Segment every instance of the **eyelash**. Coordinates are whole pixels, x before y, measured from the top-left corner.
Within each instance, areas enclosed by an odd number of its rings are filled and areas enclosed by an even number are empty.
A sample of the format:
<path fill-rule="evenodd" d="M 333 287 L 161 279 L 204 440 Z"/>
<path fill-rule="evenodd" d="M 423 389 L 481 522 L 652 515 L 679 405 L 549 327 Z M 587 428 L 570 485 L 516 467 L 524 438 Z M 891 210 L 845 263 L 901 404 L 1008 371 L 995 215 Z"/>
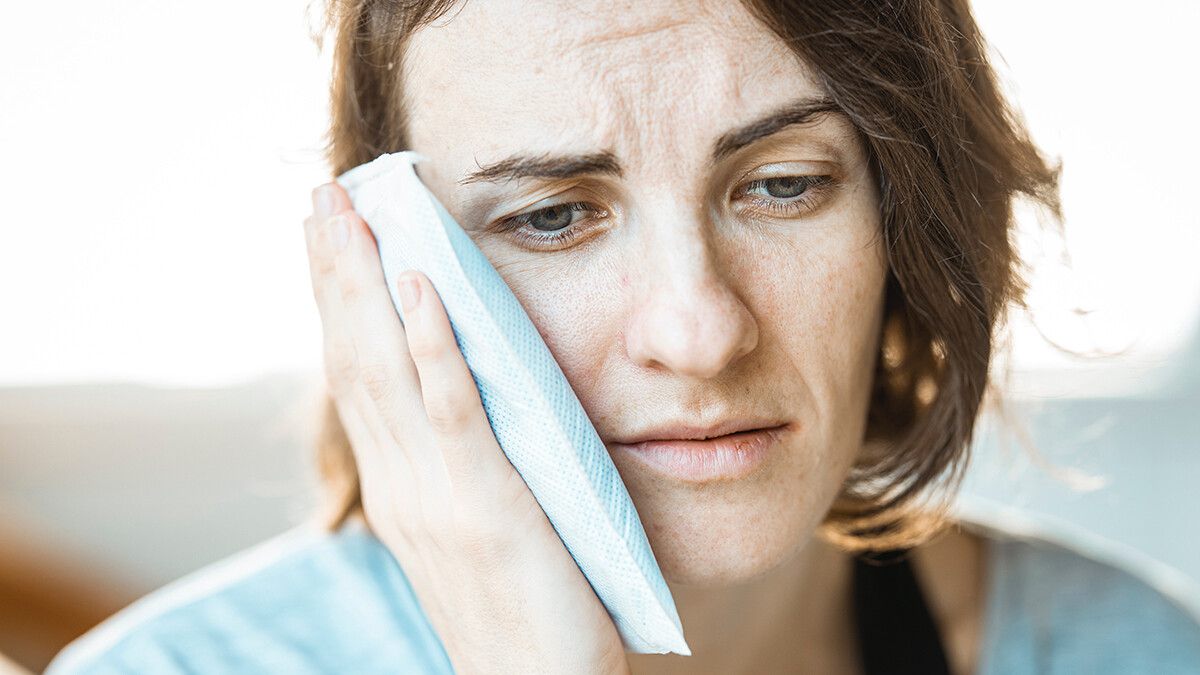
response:
<path fill-rule="evenodd" d="M 767 181 L 783 178 L 799 178 L 805 181 L 805 191 L 790 201 L 782 201 L 778 198 L 754 199 L 749 200 L 764 208 L 770 215 L 783 217 L 799 215 L 814 210 L 829 192 L 837 187 L 837 181 L 831 176 L 802 175 L 798 176 L 779 176 L 749 181 L 738 193 L 747 193 L 755 188 L 764 187 Z M 606 210 L 593 208 L 590 203 L 577 201 L 552 206 L 505 219 L 498 224 L 496 230 L 501 233 L 512 233 L 512 237 L 521 243 L 530 245 L 535 248 L 549 248 L 567 244 L 577 239 L 584 228 L 577 226 L 570 226 L 553 234 L 531 234 L 522 227 L 531 216 L 551 208 L 567 208 L 573 213 L 582 211 L 596 214 L 597 219 L 608 215 Z"/>
<path fill-rule="evenodd" d="M 589 203 L 577 201 L 552 206 L 511 217 L 500 222 L 497 228 L 498 232 L 503 233 L 512 232 L 513 238 L 522 243 L 530 244 L 534 247 L 551 247 L 569 243 L 575 240 L 579 235 L 581 228 L 577 226 L 570 226 L 553 234 L 543 234 L 539 235 L 531 234 L 520 226 L 526 223 L 531 216 L 552 208 L 567 208 L 573 213 L 581 211 L 595 213 L 600 217 L 607 215 L 607 210 L 593 208 Z"/>
<path fill-rule="evenodd" d="M 743 194 L 756 187 L 764 187 L 767 182 L 771 180 L 798 178 L 803 180 L 805 187 L 804 191 L 797 197 L 781 202 L 779 198 L 759 199 L 751 199 L 751 201 L 763 206 L 768 213 L 777 216 L 795 216 L 815 210 L 831 190 L 837 187 L 837 181 L 830 175 L 802 175 L 800 176 L 777 176 L 751 181 L 745 184 L 746 189 L 738 191 Z"/>

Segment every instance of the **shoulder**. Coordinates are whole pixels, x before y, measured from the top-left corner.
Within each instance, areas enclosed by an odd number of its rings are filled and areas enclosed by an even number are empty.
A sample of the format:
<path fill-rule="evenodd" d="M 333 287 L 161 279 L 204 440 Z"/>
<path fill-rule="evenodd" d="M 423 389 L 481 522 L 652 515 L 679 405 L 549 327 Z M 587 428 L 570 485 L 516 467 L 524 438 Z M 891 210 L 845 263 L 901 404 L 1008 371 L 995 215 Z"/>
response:
<path fill-rule="evenodd" d="M 451 672 L 448 659 L 394 558 L 360 521 L 352 521 L 334 533 L 310 525 L 303 525 L 199 570 L 138 600 L 66 647 L 49 666 L 46 674 L 144 672 L 164 673 L 219 672 L 333 672 L 349 668 L 356 672 Z"/>
<path fill-rule="evenodd" d="M 1197 615 L 1195 584 L 1162 565 L 1116 545 L 1064 527 L 1049 527 L 1030 521 L 1007 527 L 994 522 L 967 524 L 985 537 L 987 550 L 986 575 L 989 587 L 985 623 L 986 636 L 980 673 L 1126 673 L 1139 672 L 1200 674 L 1200 619 Z"/>

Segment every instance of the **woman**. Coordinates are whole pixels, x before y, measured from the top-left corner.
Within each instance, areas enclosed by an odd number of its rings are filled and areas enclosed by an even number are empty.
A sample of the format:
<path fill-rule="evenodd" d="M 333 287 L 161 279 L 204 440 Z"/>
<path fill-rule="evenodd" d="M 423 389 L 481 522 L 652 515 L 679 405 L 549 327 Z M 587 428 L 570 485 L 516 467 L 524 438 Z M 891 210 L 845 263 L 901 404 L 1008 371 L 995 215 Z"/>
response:
<path fill-rule="evenodd" d="M 371 232 L 334 182 L 314 191 L 314 215 L 305 222 L 314 292 L 323 322 L 329 398 L 320 453 L 333 504 L 329 532 L 300 530 L 144 600 L 61 656 L 51 672 L 487 672 L 520 673 L 1193 672 L 1200 660 L 1200 629 L 1172 600 L 1128 574 L 1065 549 L 949 522 L 942 507 L 956 485 L 987 384 L 995 331 L 1024 291 L 1011 238 L 1011 201 L 1024 195 L 1058 214 L 1057 179 L 999 94 L 981 37 L 964 1 L 930 0 L 865 6 L 846 2 L 523 2 L 499 0 L 372 2 L 344 0 L 330 8 L 337 32 L 330 158 L 335 175 L 386 152 L 412 148 L 428 158 L 420 176 L 488 256 L 532 317 L 612 454 L 676 600 L 693 656 L 626 654 L 607 614 L 493 437 L 435 289 L 421 273 L 403 278 L 409 321 L 401 326 L 387 296 Z M 734 434 L 770 441 L 757 463 L 713 464 L 709 445 L 665 462 L 636 441 Z M 889 566 L 856 553 L 885 550 Z"/>

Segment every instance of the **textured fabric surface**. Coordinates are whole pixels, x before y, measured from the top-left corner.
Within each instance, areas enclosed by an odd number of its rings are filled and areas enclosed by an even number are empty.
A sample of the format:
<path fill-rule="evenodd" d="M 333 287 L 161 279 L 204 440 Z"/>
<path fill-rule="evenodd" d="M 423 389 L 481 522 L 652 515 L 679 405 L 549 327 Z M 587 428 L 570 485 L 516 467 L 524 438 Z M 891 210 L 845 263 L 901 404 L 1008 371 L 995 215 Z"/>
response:
<path fill-rule="evenodd" d="M 994 544 L 990 562 L 994 575 L 986 621 L 991 647 L 983 656 L 980 672 L 1053 675 L 1142 673 L 1160 675 L 1200 675 L 1200 624 L 1178 601 L 1155 590 L 1140 577 L 1042 539 L 1012 539 Z"/>
<path fill-rule="evenodd" d="M 354 673 L 364 675 L 391 673 L 452 673 L 452 666 L 393 557 L 359 520 L 352 520 L 336 533 L 302 527 L 196 572 L 142 599 L 66 648 L 49 667 L 46 675 L 140 673 L 171 675 L 187 673 Z M 1171 598 L 1156 591 L 1137 574 L 1095 560 L 1056 542 L 993 534 L 986 558 L 989 572 L 986 615 L 978 675 L 1060 675 L 1200 674 L 1200 624 Z"/>
<path fill-rule="evenodd" d="M 142 674 L 269 673 L 312 675 L 320 673 L 453 673 L 450 661 L 394 558 L 360 520 L 352 520 L 336 533 L 327 533 L 311 526 L 297 528 L 169 584 L 131 605 L 67 647 L 49 666 L 46 673 Z"/>
<path fill-rule="evenodd" d="M 447 311 L 458 344 L 471 371 L 497 441 L 526 484 L 613 619 L 627 649 L 632 652 L 690 654 L 674 604 L 633 503 L 608 452 L 560 368 L 522 306 L 482 252 L 420 180 L 413 165 L 426 159 L 412 150 L 384 155 L 344 173 L 336 179 L 348 192 L 356 211 L 365 219 L 376 237 L 386 282 L 398 315 L 404 320 L 396 280 L 407 268 L 427 274 Z"/>

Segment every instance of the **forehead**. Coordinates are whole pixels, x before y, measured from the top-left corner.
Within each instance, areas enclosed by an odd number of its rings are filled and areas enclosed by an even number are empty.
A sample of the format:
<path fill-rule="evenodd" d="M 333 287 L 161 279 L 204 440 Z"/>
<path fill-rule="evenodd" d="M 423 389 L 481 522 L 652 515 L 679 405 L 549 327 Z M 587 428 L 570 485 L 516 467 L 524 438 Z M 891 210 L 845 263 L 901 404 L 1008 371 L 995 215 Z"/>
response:
<path fill-rule="evenodd" d="M 806 94 L 815 95 L 821 91 L 809 69 L 772 33 L 735 1 L 641 0 L 627 3 L 608 0 L 468 0 L 413 34 L 406 54 L 404 86 L 412 144 L 461 167 L 494 161 L 518 149 L 529 152 L 591 152 L 607 148 L 636 168 L 637 162 L 680 157 L 681 148 L 695 149 L 706 158 L 713 139 L 728 129 Z"/>

